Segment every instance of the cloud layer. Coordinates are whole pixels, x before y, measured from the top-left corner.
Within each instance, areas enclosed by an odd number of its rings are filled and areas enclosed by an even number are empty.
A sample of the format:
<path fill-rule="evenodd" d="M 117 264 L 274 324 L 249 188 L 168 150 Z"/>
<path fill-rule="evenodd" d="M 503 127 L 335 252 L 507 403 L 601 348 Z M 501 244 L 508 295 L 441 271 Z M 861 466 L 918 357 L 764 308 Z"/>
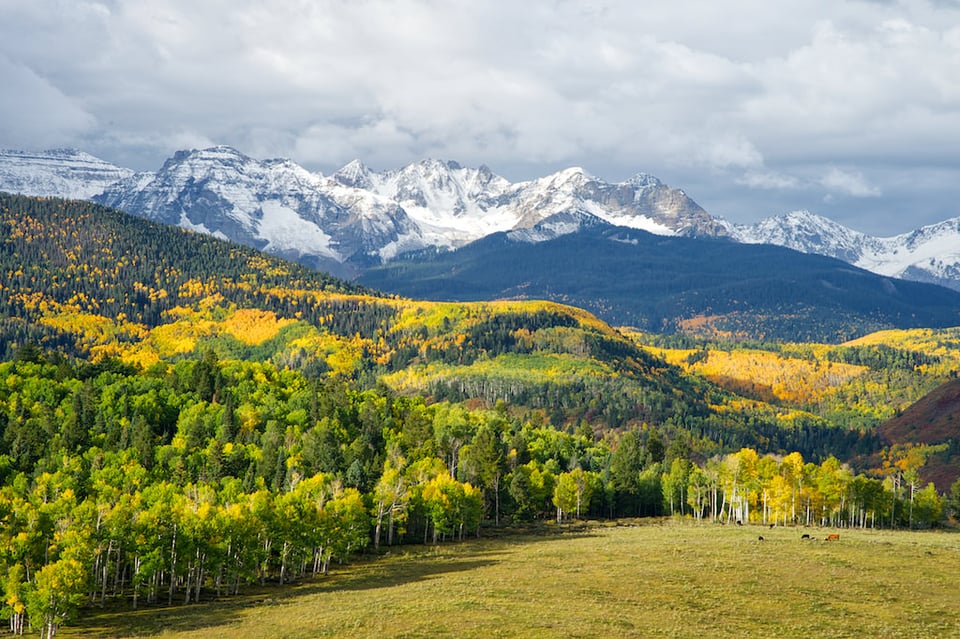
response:
<path fill-rule="evenodd" d="M 175 150 L 226 142 L 256 157 L 285 156 L 316 170 L 330 171 L 356 157 L 377 169 L 393 168 L 424 157 L 452 158 L 470 166 L 484 163 L 511 180 L 528 179 L 574 164 L 611 181 L 645 170 L 683 188 L 711 212 L 742 222 L 794 208 L 810 208 L 861 230 L 881 234 L 959 215 L 957 170 L 960 135 L 960 7 L 953 2 L 805 0 L 664 3 L 470 0 L 209 0 L 202 2 L 179 0 L 0 0 L 0 146 L 27 149 L 74 145 L 116 163 L 152 170 Z"/>

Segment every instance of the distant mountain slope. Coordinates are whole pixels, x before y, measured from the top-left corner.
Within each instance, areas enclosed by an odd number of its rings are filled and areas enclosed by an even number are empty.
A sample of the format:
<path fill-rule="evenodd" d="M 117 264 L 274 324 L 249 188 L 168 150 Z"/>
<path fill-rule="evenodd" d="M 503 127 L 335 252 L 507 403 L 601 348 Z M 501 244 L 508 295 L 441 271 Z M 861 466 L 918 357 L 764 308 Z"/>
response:
<path fill-rule="evenodd" d="M 215 241 L 198 234 L 141 219 L 88 202 L 0 195 L 0 343 L 5 351 L 27 340 L 73 349 L 75 335 L 69 330 L 63 331 L 43 317 L 55 311 L 94 315 L 124 324 L 124 329 L 103 339 L 134 339 L 135 332 L 160 325 L 174 308 L 216 295 L 226 303 L 266 306 L 277 288 L 362 294 L 363 288 L 233 243 Z"/>
<path fill-rule="evenodd" d="M 110 185 L 133 174 L 132 170 L 118 167 L 86 153 L 73 149 L 59 149 L 36 152 L 5 150 L 0 149 L 0 191 L 29 195 L 78 199 L 88 199 L 100 193 Z"/>
<path fill-rule="evenodd" d="M 892 419 L 879 426 L 876 430 L 884 442 L 893 445 L 925 444 L 929 445 L 948 444 L 947 450 L 928 459 L 921 472 L 926 481 L 933 481 L 940 491 L 946 492 L 960 476 L 960 452 L 956 451 L 960 439 L 960 380 L 951 380 L 940 386 Z"/>
<path fill-rule="evenodd" d="M 909 280 L 933 283 L 960 290 L 960 218 L 955 218 L 933 225 L 929 225 L 908 233 L 886 238 L 877 238 L 860 233 L 807 211 L 798 211 L 769 218 L 752 225 L 732 225 L 728 227 L 730 236 L 740 242 L 772 244 L 788 247 L 802 252 L 835 257 L 875 273 Z"/>
<path fill-rule="evenodd" d="M 685 331 L 800 341 L 840 342 L 884 327 L 949 326 L 960 324 L 960 293 L 940 287 L 882 277 L 830 258 L 803 254 L 777 246 L 737 244 L 729 241 L 657 236 L 637 230 L 601 225 L 533 245 L 505 234 L 496 234 L 454 252 L 422 252 L 368 271 L 359 281 L 379 289 L 410 296 L 443 299 L 545 298 L 581 306 L 614 324 L 631 325 L 657 332 Z"/>

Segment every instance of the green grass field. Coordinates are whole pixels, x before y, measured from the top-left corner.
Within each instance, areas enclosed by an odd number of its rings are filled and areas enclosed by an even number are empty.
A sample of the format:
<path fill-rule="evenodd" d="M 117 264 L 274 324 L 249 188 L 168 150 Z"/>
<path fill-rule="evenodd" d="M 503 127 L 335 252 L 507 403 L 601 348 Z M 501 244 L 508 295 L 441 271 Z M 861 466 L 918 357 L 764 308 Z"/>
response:
<path fill-rule="evenodd" d="M 960 637 L 960 537 L 957 533 L 840 531 L 840 542 L 802 541 L 803 531 L 822 538 L 829 531 L 667 522 L 626 526 L 596 526 L 560 534 L 523 535 L 434 546 L 401 548 L 378 560 L 335 567 L 329 576 L 287 587 L 269 587 L 232 598 L 185 607 L 90 613 L 57 636 L 198 638 L 217 637 L 265 638 L 362 637 L 694 637 L 705 639 L 724 637 L 858 637 L 881 638 Z"/>

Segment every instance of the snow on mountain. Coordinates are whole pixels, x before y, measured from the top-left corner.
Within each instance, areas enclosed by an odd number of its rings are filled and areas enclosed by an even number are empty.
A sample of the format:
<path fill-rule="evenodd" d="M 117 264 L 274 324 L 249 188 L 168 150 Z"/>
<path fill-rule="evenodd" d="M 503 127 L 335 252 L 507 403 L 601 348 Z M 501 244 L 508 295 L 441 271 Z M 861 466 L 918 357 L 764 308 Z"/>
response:
<path fill-rule="evenodd" d="M 640 229 L 662 235 L 693 235 L 716 236 L 726 234 L 726 229 L 680 190 L 670 188 L 651 176 L 640 174 L 624 182 L 611 184 L 593 177 L 577 166 L 546 177 L 516 185 L 516 205 L 520 215 L 519 228 L 532 227 L 555 214 L 567 210 L 577 210 L 588 213 L 610 224 Z"/>
<path fill-rule="evenodd" d="M 372 173 L 368 167 L 359 160 L 355 159 L 343 167 L 331 176 L 334 181 L 345 186 L 354 188 L 370 190 L 372 187 L 371 177 Z"/>
<path fill-rule="evenodd" d="M 456 163 L 427 159 L 393 171 L 375 172 L 356 159 L 328 177 L 311 172 L 288 160 L 255 160 L 228 146 L 177 152 L 158 171 L 134 174 L 78 152 L 7 153 L 0 188 L 36 195 L 65 195 L 83 197 L 141 216 L 225 238 L 348 276 L 370 263 L 392 259 L 405 252 L 430 247 L 455 248 L 497 232 L 529 230 L 525 241 L 540 241 L 575 231 L 596 221 L 642 229 L 659 234 L 723 235 L 727 230 L 686 195 L 643 173 L 619 184 L 610 184 L 574 167 L 536 180 L 512 183 L 485 167 L 465 168 Z"/>
<path fill-rule="evenodd" d="M 118 167 L 86 153 L 73 149 L 55 149 L 38 152 L 30 152 L 10 150 L 0 150 L 0 191 L 30 195 L 74 199 L 88 199 L 101 192 L 109 185 L 133 174 L 132 170 Z"/>
<path fill-rule="evenodd" d="M 141 216 L 236 241 L 342 275 L 353 275 L 370 264 L 390 260 L 405 252 L 430 247 L 454 248 L 500 231 L 517 241 L 540 242 L 602 223 L 645 230 L 656 234 L 728 237 L 739 242 L 776 244 L 804 252 L 831 256 L 880 274 L 942 284 L 960 290 L 960 217 L 891 238 L 873 238 L 805 210 L 772 217 L 752 225 L 737 225 L 711 216 L 681 190 L 669 187 L 655 177 L 642 172 L 621 183 L 608 183 L 575 166 L 538 179 L 513 183 L 485 168 L 465 168 L 456 163 L 428 159 L 394 170 L 377 173 L 356 159 L 328 177 L 309 171 L 287 159 L 255 160 L 228 146 L 177 152 L 157 172 L 135 173 L 77 150 L 57 150 L 40 152 L 0 151 L 0 190 L 35 195 L 91 199 Z"/>
<path fill-rule="evenodd" d="M 878 240 L 883 250 L 872 252 L 866 252 L 856 265 L 875 272 L 913 280 L 934 283 L 960 290 L 960 218 L 954 218 L 939 223 L 922 227 L 912 232 Z"/>
<path fill-rule="evenodd" d="M 734 225 L 731 229 L 731 236 L 738 241 L 745 243 L 781 245 L 801 252 L 827 255 L 851 263 L 856 263 L 867 250 L 878 251 L 880 246 L 875 239 L 841 225 L 828 219 L 805 210 L 800 210 L 781 215 L 770 217 L 750 226 Z"/>
<path fill-rule="evenodd" d="M 877 274 L 938 284 L 960 290 L 960 217 L 921 228 L 909 233 L 885 238 L 878 238 L 858 232 L 807 211 L 796 211 L 787 214 L 768 218 L 752 225 L 728 225 L 731 237 L 739 242 L 774 244 L 800 251 L 834 257 Z"/>
<path fill-rule="evenodd" d="M 135 175 L 115 183 L 93 199 L 97 202 L 162 222 L 206 231 L 228 239 L 344 275 L 352 273 L 342 265 L 350 259 L 359 261 L 391 244 L 403 244 L 404 238 L 417 237 L 416 228 L 396 204 L 357 188 L 344 185 L 309 171 L 288 160 L 254 160 L 229 147 L 221 146 L 197 151 L 181 151 L 168 160 L 157 173 Z"/>
<path fill-rule="evenodd" d="M 395 171 L 373 173 L 354 162 L 333 176 L 344 184 L 356 184 L 359 180 L 373 191 L 398 203 L 417 224 L 428 246 L 455 247 L 497 232 L 530 229 L 561 213 L 577 213 L 568 218 L 568 223 L 548 225 L 527 237 L 547 238 L 576 231 L 588 215 L 611 224 L 637 228 L 664 235 L 682 234 L 705 235 L 725 234 L 726 230 L 681 191 L 670 188 L 651 176 L 639 176 L 620 184 L 610 184 L 591 176 L 577 166 L 545 177 L 525 182 L 511 183 L 483 166 L 477 169 L 465 168 L 454 162 L 425 160 Z"/>
<path fill-rule="evenodd" d="M 606 224 L 602 219 L 586 211 L 568 210 L 563 212 L 555 214 L 528 228 L 517 228 L 507 233 L 508 238 L 517 242 L 537 243 L 574 233 L 585 228 Z"/>
<path fill-rule="evenodd" d="M 454 162 L 443 162 L 436 160 L 425 160 L 393 171 L 366 174 L 372 192 L 396 202 L 419 227 L 426 246 L 456 247 L 496 232 L 508 230 L 516 225 L 516 215 L 503 198 L 511 186 L 507 180 L 492 173 L 488 168 L 467 169 Z"/>

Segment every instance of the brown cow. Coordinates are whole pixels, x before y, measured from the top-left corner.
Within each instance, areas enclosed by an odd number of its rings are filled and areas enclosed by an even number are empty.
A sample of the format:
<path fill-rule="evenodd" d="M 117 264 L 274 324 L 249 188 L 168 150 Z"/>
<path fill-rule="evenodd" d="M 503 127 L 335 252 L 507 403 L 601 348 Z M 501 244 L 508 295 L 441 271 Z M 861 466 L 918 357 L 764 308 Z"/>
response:
<path fill-rule="evenodd" d="M 837 533 L 831 533 L 833 534 L 828 534 L 826 538 L 824 539 L 827 541 L 839 541 L 841 536 Z"/>

